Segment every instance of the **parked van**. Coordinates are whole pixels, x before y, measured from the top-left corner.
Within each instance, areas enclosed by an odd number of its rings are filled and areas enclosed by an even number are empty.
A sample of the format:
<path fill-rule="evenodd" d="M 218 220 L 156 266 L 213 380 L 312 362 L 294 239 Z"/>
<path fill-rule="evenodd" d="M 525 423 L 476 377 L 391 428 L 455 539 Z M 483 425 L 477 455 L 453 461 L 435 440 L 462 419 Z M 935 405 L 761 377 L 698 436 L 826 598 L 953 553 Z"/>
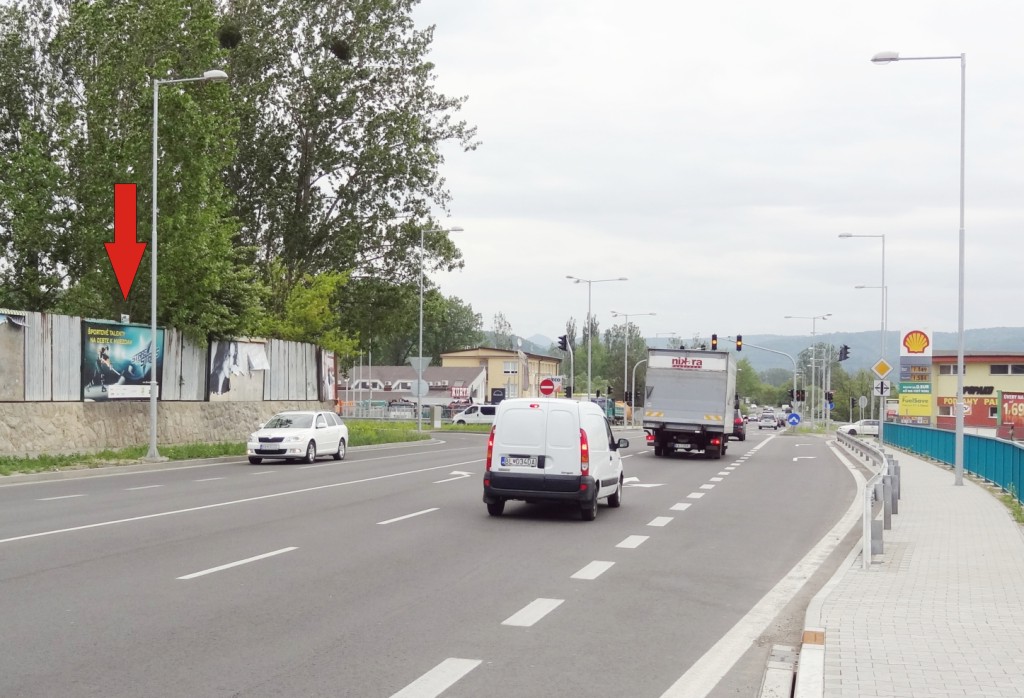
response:
<path fill-rule="evenodd" d="M 472 405 L 452 417 L 453 424 L 494 424 L 497 405 Z"/>
<path fill-rule="evenodd" d="M 507 500 L 544 501 L 563 501 L 580 507 L 583 520 L 590 521 L 596 517 L 598 500 L 605 499 L 612 508 L 621 506 L 623 470 L 619 449 L 629 448 L 628 439 L 615 439 L 605 414 L 597 404 L 557 398 L 513 398 L 500 402 L 487 445 L 483 499 L 491 516 L 501 516 Z"/>

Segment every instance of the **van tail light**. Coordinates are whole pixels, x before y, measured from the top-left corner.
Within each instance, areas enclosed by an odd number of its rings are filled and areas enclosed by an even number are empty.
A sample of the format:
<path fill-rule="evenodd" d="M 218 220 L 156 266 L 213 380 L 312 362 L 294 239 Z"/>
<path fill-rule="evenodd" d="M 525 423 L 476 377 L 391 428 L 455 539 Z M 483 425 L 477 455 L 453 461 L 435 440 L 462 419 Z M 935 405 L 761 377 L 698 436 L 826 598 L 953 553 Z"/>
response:
<path fill-rule="evenodd" d="M 589 475 L 589 447 L 586 433 L 581 427 L 580 432 L 580 446 L 581 468 L 581 474 L 584 476 Z"/>
<path fill-rule="evenodd" d="M 494 442 L 495 428 L 493 425 L 488 439 L 485 465 L 487 471 L 491 471 Z"/>

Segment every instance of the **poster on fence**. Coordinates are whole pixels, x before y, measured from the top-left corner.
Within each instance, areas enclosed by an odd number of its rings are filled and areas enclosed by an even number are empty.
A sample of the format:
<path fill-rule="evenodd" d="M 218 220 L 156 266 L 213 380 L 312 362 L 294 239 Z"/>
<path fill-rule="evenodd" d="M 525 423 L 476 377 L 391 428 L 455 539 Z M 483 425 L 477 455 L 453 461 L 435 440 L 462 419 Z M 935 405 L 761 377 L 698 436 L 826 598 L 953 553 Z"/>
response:
<path fill-rule="evenodd" d="M 81 372 L 82 400 L 87 401 L 101 401 L 123 399 L 148 399 L 150 395 L 150 385 L 152 365 L 150 342 L 152 333 L 150 327 L 92 320 L 82 320 L 82 357 Z M 164 330 L 157 330 L 156 355 L 156 375 L 158 383 L 162 374 Z"/>
<path fill-rule="evenodd" d="M 210 348 L 209 400 L 213 402 L 230 401 L 261 401 L 264 396 L 264 372 L 270 369 L 265 343 L 231 339 L 211 341 Z"/>

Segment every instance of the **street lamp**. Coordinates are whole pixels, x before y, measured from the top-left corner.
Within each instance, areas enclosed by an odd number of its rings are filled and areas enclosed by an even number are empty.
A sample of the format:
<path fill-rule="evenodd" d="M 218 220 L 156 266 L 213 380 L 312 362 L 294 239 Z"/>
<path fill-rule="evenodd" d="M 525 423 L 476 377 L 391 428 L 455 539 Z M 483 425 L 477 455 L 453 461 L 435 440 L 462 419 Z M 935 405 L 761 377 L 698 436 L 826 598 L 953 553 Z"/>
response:
<path fill-rule="evenodd" d="M 870 60 L 875 64 L 884 64 L 908 60 L 959 60 L 961 69 L 960 132 L 959 205 L 959 263 L 958 286 L 958 328 L 957 391 L 955 413 L 956 424 L 955 443 L 955 486 L 963 486 L 964 450 L 964 401 L 963 388 L 965 368 L 964 357 L 964 296 L 965 274 L 965 106 L 966 54 L 945 56 L 901 57 L 898 52 L 887 51 L 878 53 Z"/>
<path fill-rule="evenodd" d="M 417 422 L 417 431 L 422 433 L 422 406 L 423 384 L 423 333 L 424 317 L 423 313 L 424 291 L 424 268 L 425 246 L 425 233 L 462 232 L 463 228 L 456 226 L 449 228 L 443 228 L 428 230 L 420 229 L 420 258 L 419 293 L 419 323 L 418 356 L 416 364 L 417 374 L 416 398 Z"/>
<path fill-rule="evenodd" d="M 788 315 L 783 317 L 786 319 L 808 319 L 812 321 L 812 341 L 811 372 L 811 379 L 810 384 L 812 388 L 809 408 L 811 419 L 814 420 L 814 396 L 815 374 L 815 368 L 816 348 L 814 343 L 814 339 L 816 332 L 816 320 L 820 319 L 824 320 L 831 316 L 831 313 L 814 316 L 794 316 Z M 822 376 L 824 380 L 824 367 L 823 365 Z"/>
<path fill-rule="evenodd" d="M 838 238 L 880 238 L 882 242 L 882 249 L 881 286 L 872 288 L 882 288 L 880 358 L 885 359 L 887 323 L 887 288 L 885 280 L 885 234 L 869 235 L 842 233 Z M 880 445 L 884 444 L 885 399 L 883 395 L 879 395 L 879 429 L 878 440 Z M 859 286 L 855 288 L 867 288 L 864 286 Z"/>
<path fill-rule="evenodd" d="M 628 376 L 628 353 L 629 331 L 629 318 L 632 316 L 656 316 L 655 312 L 641 313 L 622 313 L 615 310 L 611 311 L 613 317 L 626 317 L 624 337 L 624 377 L 623 392 L 625 392 Z M 633 400 L 635 403 L 635 396 Z M 625 395 L 623 399 L 625 400 Z"/>
<path fill-rule="evenodd" d="M 597 283 L 616 281 L 627 281 L 627 277 L 622 277 L 603 279 L 584 279 L 567 274 L 566 278 L 572 280 L 577 284 L 585 282 L 588 286 L 588 303 L 587 322 L 586 329 L 588 340 L 587 373 L 587 397 L 589 400 L 591 393 L 592 352 L 592 331 L 591 312 L 592 284 Z"/>
<path fill-rule="evenodd" d="M 207 70 L 201 77 L 163 80 L 153 78 L 152 170 L 152 222 L 151 245 L 151 318 L 150 367 L 150 441 L 146 461 L 157 461 L 166 460 L 159 455 L 157 444 L 157 392 L 158 388 L 157 371 L 157 287 L 158 249 L 157 218 L 158 214 L 157 195 L 158 159 L 158 127 L 159 89 L 160 85 L 203 81 L 220 82 L 228 80 L 228 76 L 223 70 Z"/>

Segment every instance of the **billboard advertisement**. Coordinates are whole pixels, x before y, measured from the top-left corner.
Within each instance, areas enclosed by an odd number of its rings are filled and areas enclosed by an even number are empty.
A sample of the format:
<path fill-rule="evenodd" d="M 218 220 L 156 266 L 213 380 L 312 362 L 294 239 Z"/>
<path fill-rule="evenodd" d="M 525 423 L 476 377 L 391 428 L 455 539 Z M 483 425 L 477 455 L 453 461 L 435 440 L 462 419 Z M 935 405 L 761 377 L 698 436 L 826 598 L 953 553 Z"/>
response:
<path fill-rule="evenodd" d="M 1014 431 L 1019 434 L 1024 432 L 1024 393 L 1005 392 L 1000 391 L 998 402 L 999 415 L 998 424 L 1010 424 L 1014 425 Z"/>
<path fill-rule="evenodd" d="M 152 366 L 150 346 L 151 328 L 147 326 L 131 325 L 93 320 L 82 320 L 82 357 L 81 372 L 82 400 L 87 401 L 101 401 L 123 399 L 148 399 L 150 395 L 150 377 Z M 156 356 L 156 380 L 160 381 L 162 377 L 164 330 L 157 330 Z"/>
<path fill-rule="evenodd" d="M 256 401 L 264 399 L 264 372 L 270 368 L 264 343 L 241 341 L 233 340 L 215 340 L 210 343 L 209 401 L 213 402 L 230 401 Z"/>

